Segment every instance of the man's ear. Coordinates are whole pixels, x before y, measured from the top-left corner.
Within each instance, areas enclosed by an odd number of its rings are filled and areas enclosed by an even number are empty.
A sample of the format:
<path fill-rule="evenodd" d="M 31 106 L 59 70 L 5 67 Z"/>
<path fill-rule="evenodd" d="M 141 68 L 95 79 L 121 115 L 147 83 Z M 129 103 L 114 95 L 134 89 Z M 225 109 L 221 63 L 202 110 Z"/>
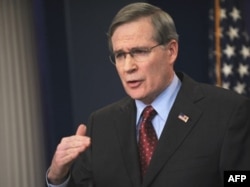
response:
<path fill-rule="evenodd" d="M 170 55 L 174 55 L 177 56 L 178 52 L 178 42 L 176 40 L 172 40 L 168 43 L 168 47 L 169 53 Z"/>
<path fill-rule="evenodd" d="M 174 63 L 178 55 L 178 42 L 175 40 L 171 40 L 167 45 L 167 49 L 170 56 L 169 56 L 172 62 Z"/>

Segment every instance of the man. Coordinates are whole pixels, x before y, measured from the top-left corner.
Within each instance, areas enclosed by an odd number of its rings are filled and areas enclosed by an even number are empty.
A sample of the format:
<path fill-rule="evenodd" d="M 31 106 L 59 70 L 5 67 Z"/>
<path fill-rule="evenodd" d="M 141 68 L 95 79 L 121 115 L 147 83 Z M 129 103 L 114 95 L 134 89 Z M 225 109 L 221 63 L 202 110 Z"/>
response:
<path fill-rule="evenodd" d="M 174 63 L 178 54 L 178 37 L 173 20 L 167 13 L 156 7 L 146 3 L 134 3 L 126 6 L 118 12 L 113 21 L 108 32 L 110 48 L 112 52 L 111 60 L 115 65 L 124 88 L 129 97 L 123 99 L 99 110 L 92 114 L 87 125 L 87 131 L 85 125 L 80 125 L 75 136 L 63 138 L 56 151 L 47 175 L 47 182 L 56 186 L 66 186 L 75 187 L 79 186 L 112 187 L 184 187 L 223 187 L 223 172 L 227 170 L 250 170 L 250 101 L 246 98 L 225 90 L 196 82 L 183 73 L 174 73 Z M 155 117 L 146 122 L 153 125 L 152 137 L 147 144 L 149 152 L 145 154 L 143 140 L 150 135 L 142 135 L 145 122 L 141 117 L 145 106 L 152 106 L 156 112 L 154 113 Z M 156 147 L 150 145 L 155 140 Z M 148 161 L 143 162 L 146 156 Z"/>

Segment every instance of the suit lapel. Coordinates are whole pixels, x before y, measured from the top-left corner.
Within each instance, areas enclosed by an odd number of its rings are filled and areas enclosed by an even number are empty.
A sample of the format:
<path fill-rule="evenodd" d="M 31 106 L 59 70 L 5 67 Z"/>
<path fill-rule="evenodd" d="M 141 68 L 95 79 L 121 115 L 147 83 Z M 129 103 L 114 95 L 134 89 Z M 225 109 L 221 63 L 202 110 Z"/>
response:
<path fill-rule="evenodd" d="M 130 178 L 132 182 L 132 186 L 135 187 L 139 187 L 141 184 L 140 178 L 140 174 L 138 158 L 138 152 L 136 136 L 136 108 L 133 100 L 129 98 L 129 101 L 126 101 L 120 108 L 120 110 L 116 119 L 120 119 L 116 121 L 115 122 L 115 128 L 117 131 L 118 136 L 118 140 L 120 144 L 121 152 L 122 155 L 124 160 L 124 164 L 127 170 L 128 175 Z"/>
<path fill-rule="evenodd" d="M 191 86 L 194 84 L 187 82 L 182 81 L 182 87 L 170 112 L 169 116 L 158 143 L 158 145 L 152 158 L 150 165 L 143 182 L 143 186 L 149 186 L 150 184 L 171 157 L 182 144 L 187 137 L 190 132 L 191 132 L 202 113 L 195 104 L 196 101 L 200 100 L 202 97 L 201 91 L 200 93 L 196 93 L 197 88 Z M 186 122 L 178 116 L 181 114 L 183 114 L 189 118 Z M 195 99 L 191 99 L 195 96 L 190 92 L 195 90 L 196 91 Z"/>

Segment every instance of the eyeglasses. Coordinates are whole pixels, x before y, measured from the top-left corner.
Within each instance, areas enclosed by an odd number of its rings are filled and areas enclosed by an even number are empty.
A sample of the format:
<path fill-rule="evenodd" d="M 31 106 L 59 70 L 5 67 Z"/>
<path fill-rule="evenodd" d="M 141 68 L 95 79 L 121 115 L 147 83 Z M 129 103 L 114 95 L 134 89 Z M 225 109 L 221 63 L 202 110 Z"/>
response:
<path fill-rule="evenodd" d="M 126 55 L 129 54 L 135 61 L 140 62 L 147 60 L 148 57 L 152 50 L 157 47 L 163 44 L 158 44 L 154 46 L 149 48 L 141 47 L 143 48 L 134 48 L 132 49 L 128 52 L 119 51 L 110 55 L 109 57 L 111 62 L 116 65 L 116 64 L 120 64 L 124 62 L 126 58 Z"/>

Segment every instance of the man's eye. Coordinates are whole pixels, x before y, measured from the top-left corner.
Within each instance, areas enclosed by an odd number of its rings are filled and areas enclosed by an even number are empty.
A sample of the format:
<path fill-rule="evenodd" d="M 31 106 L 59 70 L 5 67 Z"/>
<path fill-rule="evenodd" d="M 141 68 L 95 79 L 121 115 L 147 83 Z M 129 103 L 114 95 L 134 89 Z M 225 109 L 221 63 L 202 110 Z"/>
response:
<path fill-rule="evenodd" d="M 131 52 L 135 55 L 143 55 L 148 53 L 148 50 L 144 49 L 136 49 Z"/>
<path fill-rule="evenodd" d="M 117 59 L 124 57 L 124 53 L 116 53 L 115 56 L 116 60 Z"/>

